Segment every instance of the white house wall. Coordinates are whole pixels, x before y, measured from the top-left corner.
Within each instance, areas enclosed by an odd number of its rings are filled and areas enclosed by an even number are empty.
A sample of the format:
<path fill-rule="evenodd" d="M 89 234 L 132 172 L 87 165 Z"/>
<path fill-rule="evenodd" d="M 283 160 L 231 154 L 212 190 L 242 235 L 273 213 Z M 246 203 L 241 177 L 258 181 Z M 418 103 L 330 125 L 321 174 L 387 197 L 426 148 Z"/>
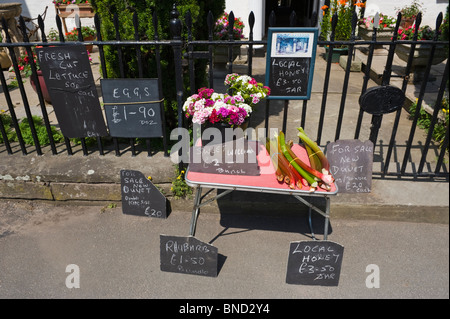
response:
<path fill-rule="evenodd" d="M 265 8 L 266 0 L 226 0 L 226 12 L 233 11 L 236 17 L 241 17 L 246 26 L 248 26 L 248 16 L 252 10 L 255 15 L 255 20 L 254 36 L 255 40 L 260 40 L 264 35 L 265 26 L 264 23 L 266 13 Z M 51 28 L 56 29 L 55 10 L 52 0 L 14 0 L 10 2 L 17 2 L 22 4 L 22 15 L 26 17 L 37 18 L 38 14 L 43 14 L 46 6 L 48 7 L 45 19 L 45 32 L 47 33 Z M 412 0 L 367 0 L 365 16 L 372 15 L 377 11 L 387 15 L 396 16 L 396 8 L 402 7 L 412 2 Z M 425 10 L 423 16 L 422 25 L 429 25 L 434 28 L 437 15 L 441 12 L 445 13 L 449 0 L 422 0 Z M 82 25 L 93 26 L 94 22 L 92 18 L 83 18 L 81 21 Z M 66 19 L 66 25 L 69 30 L 75 27 L 74 19 Z M 247 38 L 249 34 L 249 27 L 244 28 L 244 34 Z M 320 6 L 323 6 L 324 0 L 320 0 Z"/>
<path fill-rule="evenodd" d="M 384 14 L 395 17 L 397 16 L 397 9 L 403 7 L 412 3 L 412 0 L 398 0 L 394 1 L 390 0 L 367 0 L 366 5 L 365 16 L 373 16 L 377 11 Z M 431 26 L 434 30 L 437 16 L 441 11 L 444 15 L 449 1 L 447 0 L 419 0 L 422 4 L 424 11 L 422 14 L 422 26 L 427 25 Z"/>
<path fill-rule="evenodd" d="M 244 32 L 244 36 L 248 39 L 250 30 L 249 26 L 248 17 L 253 10 L 255 17 L 255 25 L 253 30 L 254 36 L 254 40 L 260 40 L 263 38 L 265 29 L 265 0 L 226 0 L 226 12 L 233 11 L 235 17 L 240 17 L 245 25 Z"/>
<path fill-rule="evenodd" d="M 27 17 L 34 19 L 38 17 L 38 14 L 42 16 L 45 11 L 45 8 L 48 7 L 46 13 L 44 21 L 46 35 L 52 28 L 57 30 L 56 20 L 56 16 L 55 7 L 52 0 L 11 0 L 11 2 L 16 2 L 22 4 L 22 16 Z M 87 26 L 94 26 L 94 22 L 93 18 L 81 18 L 81 24 Z M 65 20 L 68 30 L 74 29 L 75 25 L 75 19 L 68 18 Z M 37 19 L 33 22 L 37 24 Z M 1 0 L 2 2 L 6 0 Z"/>

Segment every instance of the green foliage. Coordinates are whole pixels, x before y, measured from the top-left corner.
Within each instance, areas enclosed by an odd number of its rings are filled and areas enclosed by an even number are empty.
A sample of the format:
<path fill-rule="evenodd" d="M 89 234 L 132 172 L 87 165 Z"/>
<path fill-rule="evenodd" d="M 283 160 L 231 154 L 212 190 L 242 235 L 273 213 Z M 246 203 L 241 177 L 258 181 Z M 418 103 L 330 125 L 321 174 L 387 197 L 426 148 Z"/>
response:
<path fill-rule="evenodd" d="M 42 117 L 34 115 L 32 118 L 36 131 L 36 132 L 40 145 L 46 145 L 50 143 L 50 140 Z M 19 127 L 21 131 L 25 144 L 30 145 L 34 145 L 34 141 L 32 136 L 30 124 L 28 118 L 24 118 L 19 124 Z M 64 139 L 62 134 L 53 126 L 50 126 L 53 138 L 55 142 L 60 142 Z"/>
<path fill-rule="evenodd" d="M 41 146 L 48 145 L 50 142 L 50 140 L 42 117 L 34 115 L 32 118 L 36 131 L 39 142 Z M 0 114 L 0 117 L 5 129 L 7 135 L 8 141 L 13 142 L 17 142 L 18 138 L 17 134 L 13 127 L 11 116 L 7 114 Z M 30 123 L 27 117 L 20 121 L 19 126 L 25 144 L 30 145 L 35 145 L 31 130 Z M 56 143 L 63 141 L 64 137 L 54 126 L 50 126 L 53 138 Z M 0 133 L 0 143 L 4 143 L 3 137 Z"/>
<path fill-rule="evenodd" d="M 423 3 L 420 2 L 416 0 L 413 0 L 412 3 L 401 8 L 396 7 L 397 13 L 400 12 L 402 13 L 402 18 L 415 18 L 418 14 L 420 12 L 424 13 Z"/>
<path fill-rule="evenodd" d="M 0 113 L 0 120 L 2 123 L 4 127 L 7 137 L 8 140 L 10 141 L 14 139 L 16 135 L 14 131 L 12 129 L 12 120 L 10 114 Z M 1 133 L 0 136 L 0 143 L 4 143 L 3 135 Z"/>
<path fill-rule="evenodd" d="M 192 188 L 187 185 L 184 176 L 185 172 L 183 169 L 180 173 L 178 166 L 176 169 L 176 175 L 177 177 L 172 180 L 172 184 L 171 191 L 175 198 L 184 198 L 189 197 L 191 196 L 193 192 Z"/>
<path fill-rule="evenodd" d="M 440 113 L 441 111 L 443 116 L 436 122 L 432 135 L 432 139 L 440 144 L 441 148 L 444 141 L 446 133 L 449 127 L 449 101 L 448 97 L 444 97 L 442 101 L 441 106 Z M 427 112 L 421 107 L 418 119 L 417 125 L 428 132 L 430 128 L 430 126 L 432 119 L 432 115 Z M 410 107 L 409 112 L 410 110 L 410 116 L 412 119 L 415 115 L 415 111 L 418 103 L 413 103 Z M 447 151 L 450 149 L 447 145 Z"/>
<path fill-rule="evenodd" d="M 352 29 L 352 25 L 351 27 L 353 13 L 355 12 L 357 7 L 360 8 L 364 7 L 365 3 L 360 0 L 332 0 L 330 3 L 330 7 L 326 6 L 326 5 L 322 7 L 323 13 L 323 19 L 321 23 L 321 32 L 320 37 L 324 40 L 328 38 L 331 33 L 332 29 L 331 22 L 333 16 L 336 12 L 338 19 L 335 31 L 335 41 L 345 41 L 350 40 Z"/>
<path fill-rule="evenodd" d="M 114 13 L 117 13 L 119 24 L 118 32 L 121 40 L 135 40 L 135 33 L 132 18 L 135 11 L 139 22 L 138 31 L 139 40 L 153 40 L 155 35 L 153 24 L 152 12 L 156 12 L 158 19 L 157 28 L 159 39 L 164 40 L 172 39 L 170 31 L 170 15 L 173 5 L 173 1 L 159 0 L 91 0 L 92 6 L 101 19 L 101 31 L 103 40 L 116 40 L 116 29 L 113 22 Z M 210 10 L 216 18 L 224 12 L 225 0 L 203 0 L 199 1 L 193 0 L 181 0 L 176 3 L 182 21 L 187 11 L 191 12 L 193 24 L 193 39 L 208 39 L 208 34 L 206 18 Z M 172 128 L 177 126 L 177 107 L 175 84 L 175 75 L 172 46 L 161 46 L 161 65 L 163 77 L 163 93 L 165 100 L 166 118 L 168 127 Z M 122 47 L 124 73 L 125 77 L 134 78 L 139 76 L 136 55 L 136 47 Z M 119 66 L 119 61 L 116 46 L 105 46 L 106 69 L 107 73 L 104 77 L 113 78 L 121 77 Z M 147 46 L 141 48 L 143 73 L 143 77 L 157 77 L 155 58 L 155 47 Z M 206 81 L 206 60 L 197 60 L 195 64 L 196 74 L 196 86 L 201 87 Z M 187 39 L 187 29 L 183 28 L 182 38 Z M 185 76 L 185 90 L 188 91 L 188 82 Z"/>

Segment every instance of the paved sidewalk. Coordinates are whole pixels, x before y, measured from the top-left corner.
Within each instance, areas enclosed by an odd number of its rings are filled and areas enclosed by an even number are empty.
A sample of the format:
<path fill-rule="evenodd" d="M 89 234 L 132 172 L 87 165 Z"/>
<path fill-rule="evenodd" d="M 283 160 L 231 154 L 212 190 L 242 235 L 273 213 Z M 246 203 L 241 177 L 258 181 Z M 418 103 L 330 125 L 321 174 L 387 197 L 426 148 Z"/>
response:
<path fill-rule="evenodd" d="M 338 287 L 312 286 L 286 284 L 287 260 L 290 242 L 310 240 L 305 215 L 288 216 L 281 212 L 276 216 L 213 214 L 201 214 L 195 238 L 218 247 L 219 267 L 217 278 L 166 272 L 160 270 L 159 235 L 188 236 L 190 215 L 185 211 L 176 210 L 166 219 L 149 218 L 122 214 L 120 207 L 111 209 L 99 206 L 57 206 L 34 202 L 0 201 L 0 298 L 115 298 L 184 299 L 192 304 L 196 298 L 219 299 L 228 303 L 232 299 L 265 299 L 272 307 L 272 315 L 281 316 L 270 299 L 297 299 L 296 304 L 288 304 L 289 308 L 299 308 L 298 299 L 422 299 L 449 299 L 449 226 L 440 224 L 332 219 L 329 239 L 344 246 L 342 265 Z M 368 288 L 365 281 L 373 272 L 368 265 L 378 265 L 380 288 Z M 73 268 L 66 269 L 68 265 L 78 265 L 80 287 L 69 289 L 65 283 L 73 272 Z M 163 310 L 174 313 L 179 310 L 169 306 Z M 161 304 L 157 302 L 152 309 L 160 308 Z M 315 236 L 322 237 L 318 230 Z"/>

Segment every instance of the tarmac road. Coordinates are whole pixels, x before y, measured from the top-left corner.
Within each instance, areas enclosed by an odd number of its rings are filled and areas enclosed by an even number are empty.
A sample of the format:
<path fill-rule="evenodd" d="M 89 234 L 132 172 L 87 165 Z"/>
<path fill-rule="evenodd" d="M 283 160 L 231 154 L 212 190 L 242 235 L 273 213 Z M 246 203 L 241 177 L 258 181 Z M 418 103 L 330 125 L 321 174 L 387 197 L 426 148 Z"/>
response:
<path fill-rule="evenodd" d="M 216 278 L 160 271 L 159 234 L 185 236 L 189 235 L 190 210 L 172 212 L 167 219 L 149 218 L 122 214 L 121 207 L 111 208 L 96 206 L 65 206 L 39 202 L 2 200 L 0 204 L 0 299 L 33 298 L 83 298 L 214 299 L 258 299 L 361 298 L 365 299 L 396 298 L 449 298 L 449 224 L 335 219 L 331 218 L 331 231 L 327 239 L 345 246 L 338 287 L 294 285 L 286 283 L 286 269 L 290 241 L 311 240 L 305 216 L 283 215 L 283 211 L 271 216 L 206 213 L 200 214 L 195 238 L 214 245 L 219 251 L 219 272 Z M 377 265 L 379 270 L 379 288 L 367 288 L 366 279 L 374 273 L 365 269 L 369 265 Z M 66 284 L 75 272 L 74 264 L 79 270 L 79 287 L 68 288 Z M 315 234 L 320 240 L 322 236 L 319 227 Z M 313 220 L 317 226 L 321 220 Z"/>

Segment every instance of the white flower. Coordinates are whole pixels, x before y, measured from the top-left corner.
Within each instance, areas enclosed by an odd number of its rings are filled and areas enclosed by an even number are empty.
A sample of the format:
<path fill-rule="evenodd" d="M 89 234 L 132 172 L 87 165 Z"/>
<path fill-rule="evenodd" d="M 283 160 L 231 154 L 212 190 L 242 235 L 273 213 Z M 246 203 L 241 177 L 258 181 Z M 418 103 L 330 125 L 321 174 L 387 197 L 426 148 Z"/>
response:
<path fill-rule="evenodd" d="M 217 100 L 213 107 L 213 110 L 214 108 L 217 112 L 218 111 L 223 107 L 227 108 L 227 104 L 224 102 L 222 101 L 224 100 L 219 100 L 218 102 Z"/>
<path fill-rule="evenodd" d="M 248 83 L 252 78 L 250 76 L 246 75 L 241 75 L 243 76 L 239 76 L 237 79 L 237 81 L 242 81 L 244 83 Z"/>
<path fill-rule="evenodd" d="M 183 105 L 183 111 L 186 111 L 191 103 L 192 103 L 193 99 L 190 97 L 189 96 Z"/>
<path fill-rule="evenodd" d="M 224 98 L 224 94 L 218 93 L 214 93 L 211 95 L 211 99 L 215 101 L 219 100 L 223 100 Z"/>
<path fill-rule="evenodd" d="M 196 101 L 194 104 L 194 109 L 197 111 L 203 109 L 205 104 L 205 99 L 203 99 Z"/>
<path fill-rule="evenodd" d="M 251 105 L 250 107 L 249 105 L 245 103 L 241 103 L 240 105 L 239 103 L 239 107 L 243 108 L 247 113 L 248 116 L 251 112 L 252 114 L 253 109 L 252 111 Z"/>

